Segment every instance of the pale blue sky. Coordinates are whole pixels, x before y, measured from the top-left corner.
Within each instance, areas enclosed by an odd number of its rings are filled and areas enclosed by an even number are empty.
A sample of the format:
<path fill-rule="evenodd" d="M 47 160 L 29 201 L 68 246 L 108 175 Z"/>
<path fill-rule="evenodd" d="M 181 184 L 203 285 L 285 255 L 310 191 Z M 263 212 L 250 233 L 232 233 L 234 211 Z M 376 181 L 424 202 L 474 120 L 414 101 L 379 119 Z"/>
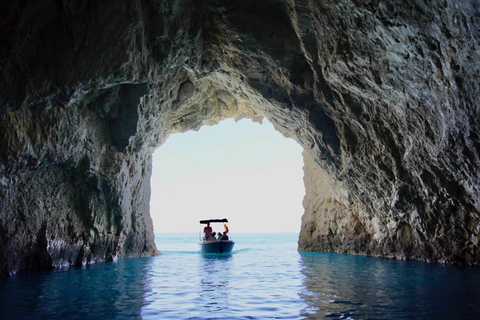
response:
<path fill-rule="evenodd" d="M 152 193 L 150 203 L 155 232 L 198 232 L 200 228 L 198 221 L 202 219 L 217 218 L 228 218 L 231 232 L 299 232 L 303 209 L 302 202 L 305 192 L 303 182 L 303 167 L 302 149 L 296 141 L 284 137 L 265 119 L 262 125 L 245 119 L 235 123 L 233 119 L 227 119 L 214 126 L 204 126 L 199 131 L 171 135 L 163 145 L 155 151 L 153 159 L 153 170 L 151 182 Z"/>

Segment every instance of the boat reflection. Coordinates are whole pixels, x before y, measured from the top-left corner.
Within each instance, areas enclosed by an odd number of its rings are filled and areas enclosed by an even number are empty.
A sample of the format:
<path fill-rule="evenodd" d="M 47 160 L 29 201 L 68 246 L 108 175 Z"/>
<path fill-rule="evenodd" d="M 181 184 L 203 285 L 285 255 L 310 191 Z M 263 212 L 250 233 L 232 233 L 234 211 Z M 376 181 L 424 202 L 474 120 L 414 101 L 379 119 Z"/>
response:
<path fill-rule="evenodd" d="M 199 273 L 201 291 L 198 303 L 200 308 L 207 314 L 224 310 L 229 308 L 230 289 L 229 284 L 229 280 L 231 276 L 232 256 L 228 254 L 223 255 L 201 255 Z"/>

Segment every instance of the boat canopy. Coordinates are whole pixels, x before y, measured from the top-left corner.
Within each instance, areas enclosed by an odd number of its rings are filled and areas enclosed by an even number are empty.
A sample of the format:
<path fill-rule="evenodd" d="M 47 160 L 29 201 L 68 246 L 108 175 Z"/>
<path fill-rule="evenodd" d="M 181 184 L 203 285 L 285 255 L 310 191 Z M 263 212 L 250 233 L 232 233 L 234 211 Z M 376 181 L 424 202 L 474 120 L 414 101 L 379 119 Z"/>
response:
<path fill-rule="evenodd" d="M 215 223 L 228 223 L 228 221 L 225 217 L 224 219 L 212 219 L 204 220 L 200 220 L 200 224 Z"/>

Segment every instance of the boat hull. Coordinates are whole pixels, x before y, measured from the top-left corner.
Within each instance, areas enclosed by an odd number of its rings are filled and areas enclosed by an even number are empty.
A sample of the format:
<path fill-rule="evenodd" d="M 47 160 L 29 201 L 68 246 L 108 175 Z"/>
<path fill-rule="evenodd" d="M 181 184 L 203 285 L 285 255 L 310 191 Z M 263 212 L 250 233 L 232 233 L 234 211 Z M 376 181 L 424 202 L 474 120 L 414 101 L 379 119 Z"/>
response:
<path fill-rule="evenodd" d="M 201 250 L 202 254 L 214 254 L 231 253 L 233 249 L 234 245 L 233 241 L 228 240 L 226 241 L 217 241 L 201 242 L 199 243 Z"/>

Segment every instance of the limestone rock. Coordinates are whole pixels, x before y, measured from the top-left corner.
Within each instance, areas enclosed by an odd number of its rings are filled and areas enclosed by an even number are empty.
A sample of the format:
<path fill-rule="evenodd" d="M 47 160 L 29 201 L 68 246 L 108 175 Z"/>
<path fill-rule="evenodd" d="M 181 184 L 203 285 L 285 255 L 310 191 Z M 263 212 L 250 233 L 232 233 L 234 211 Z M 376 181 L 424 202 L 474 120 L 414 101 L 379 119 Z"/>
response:
<path fill-rule="evenodd" d="M 266 116 L 282 134 L 296 139 L 305 148 L 305 212 L 299 244 L 299 250 L 328 250 L 377 256 L 479 265 L 480 201 L 479 59 L 480 9 L 477 1 L 365 0 L 326 1 L 314 0 L 240 0 L 196 1 L 151 0 L 86 2 L 77 0 L 7 2 L 0 3 L 0 179 L 0 273 L 4 275 L 21 270 L 64 265 L 75 265 L 130 256 L 156 254 L 149 211 L 151 154 L 171 133 L 192 130 L 229 118 L 248 117 L 260 122 Z"/>

